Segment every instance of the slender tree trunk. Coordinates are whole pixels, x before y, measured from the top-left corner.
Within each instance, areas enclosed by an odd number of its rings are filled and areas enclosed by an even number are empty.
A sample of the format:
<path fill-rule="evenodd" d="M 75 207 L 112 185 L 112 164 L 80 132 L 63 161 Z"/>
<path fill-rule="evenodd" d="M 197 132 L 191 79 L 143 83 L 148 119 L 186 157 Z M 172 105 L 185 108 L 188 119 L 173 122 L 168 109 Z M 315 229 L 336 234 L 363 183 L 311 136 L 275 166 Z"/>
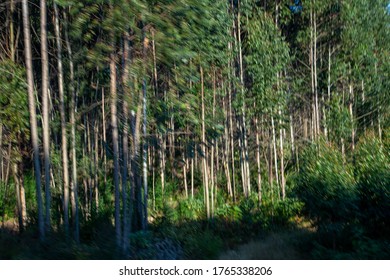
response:
<path fill-rule="evenodd" d="M 183 179 L 185 191 L 185 196 L 187 200 L 189 196 L 188 195 L 188 191 L 187 174 L 187 161 L 186 156 L 184 151 L 183 153 L 183 160 L 184 164 L 183 169 Z"/>
<path fill-rule="evenodd" d="M 352 151 L 354 151 L 355 147 L 355 137 L 354 112 L 354 104 L 355 100 L 353 84 L 351 83 L 349 86 L 350 101 L 349 102 L 349 109 L 351 120 L 351 139 Z"/>
<path fill-rule="evenodd" d="M 148 226 L 148 161 L 147 163 L 148 157 L 148 145 L 146 137 L 147 116 L 146 113 L 146 78 L 144 78 L 143 83 L 142 89 L 143 93 L 143 99 L 142 103 L 143 111 L 142 134 L 143 134 L 142 141 L 142 165 L 143 187 L 143 191 L 144 189 L 143 198 L 143 207 L 144 205 L 143 214 L 143 230 L 146 230 Z"/>
<path fill-rule="evenodd" d="M 155 33 L 153 29 L 151 33 L 152 35 L 152 44 L 153 64 L 153 73 L 154 89 L 155 95 L 157 98 L 158 94 L 158 82 L 157 61 L 156 51 L 155 40 Z M 154 162 L 152 162 L 152 170 L 153 176 L 152 180 L 153 196 L 153 209 L 155 209 L 155 171 Z M 162 163 L 162 158 L 160 155 L 161 173 L 161 182 L 163 186 L 163 182 L 165 179 L 163 174 L 165 169 L 162 168 L 163 164 Z M 161 148 L 159 151 L 161 156 L 162 154 Z M 185 183 L 187 183 L 186 180 Z"/>
<path fill-rule="evenodd" d="M 298 167 L 298 155 L 295 143 L 294 122 L 293 124 L 293 115 L 291 112 L 290 117 L 290 129 L 291 147 L 291 157 Z"/>
<path fill-rule="evenodd" d="M 129 237 L 130 233 L 131 218 L 129 214 L 128 195 L 128 163 L 129 159 L 128 142 L 128 99 L 130 98 L 129 77 L 130 64 L 129 55 L 129 36 L 128 32 L 126 32 L 123 39 L 124 40 L 123 55 L 124 66 L 122 78 L 123 88 L 123 120 L 124 124 L 123 129 L 122 143 L 123 147 L 122 180 L 123 219 L 123 253 L 126 255 L 129 249 L 130 241 Z"/>
<path fill-rule="evenodd" d="M 318 89 L 318 85 L 317 64 L 317 15 L 314 6 L 313 13 L 313 27 L 314 31 L 313 46 L 313 58 L 314 78 L 314 82 L 315 102 L 315 111 L 316 117 L 315 115 L 316 124 L 315 122 L 316 128 L 316 132 L 318 136 L 320 133 L 320 121 L 319 106 Z M 314 1 L 313 0 L 315 6 L 315 0 Z"/>
<path fill-rule="evenodd" d="M 315 44 L 314 39 L 314 23 L 313 1 L 311 1 L 310 4 L 310 49 L 309 58 L 311 73 L 311 90 L 312 96 L 311 94 L 312 102 L 312 113 L 311 126 L 312 140 L 315 140 L 317 135 L 317 130 L 316 132 L 317 124 L 316 126 L 317 121 L 316 118 L 317 114 L 316 109 L 316 100 L 315 79 L 315 75 L 314 48 Z"/>
<path fill-rule="evenodd" d="M 272 131 L 272 140 L 273 146 L 274 156 L 275 172 L 276 184 L 279 188 L 280 185 L 279 184 L 278 165 L 277 153 L 276 142 L 276 133 L 275 128 L 274 119 L 275 118 L 271 117 Z M 280 199 L 280 191 L 278 191 L 278 196 Z"/>
<path fill-rule="evenodd" d="M 236 199 L 236 193 L 235 174 L 235 158 L 234 153 L 235 155 L 234 142 L 234 138 L 233 123 L 233 119 L 232 100 L 232 92 L 233 91 L 229 90 L 229 118 L 230 138 L 230 148 L 231 146 L 230 152 L 231 156 L 232 174 L 232 184 L 233 200 L 235 203 Z"/>
<path fill-rule="evenodd" d="M 17 42 L 15 42 L 14 26 L 13 17 L 15 8 L 15 4 L 14 0 L 10 0 L 10 28 L 9 32 L 10 34 L 9 38 L 10 50 L 10 58 L 12 62 L 15 62 L 15 53 Z"/>
<path fill-rule="evenodd" d="M 104 87 L 102 87 L 102 120 L 103 138 L 103 146 L 106 147 L 107 145 L 106 126 L 105 107 L 105 98 Z M 103 151 L 103 155 L 104 173 L 104 185 L 106 188 L 107 184 L 107 157 L 106 148 L 104 148 Z"/>
<path fill-rule="evenodd" d="M 242 134 L 242 158 L 243 156 L 242 164 L 243 164 L 242 168 L 243 172 L 242 176 L 244 193 L 245 193 L 247 197 L 250 193 L 251 186 L 250 181 L 250 171 L 249 164 L 248 145 L 247 137 L 246 118 L 246 103 L 244 93 L 244 81 L 243 58 L 242 52 L 241 33 L 241 21 L 240 0 L 238 2 L 237 28 L 238 30 L 237 39 L 238 37 L 239 61 L 239 69 L 240 81 L 242 104 L 241 112 L 242 114 L 242 131 L 240 131 Z"/>
<path fill-rule="evenodd" d="M 194 156 L 192 156 L 191 159 L 191 198 L 194 199 L 194 164 L 195 166 L 194 160 Z"/>
<path fill-rule="evenodd" d="M 285 184 L 284 159 L 284 141 L 283 137 L 284 133 L 284 129 L 280 128 L 279 132 L 280 134 L 280 168 L 281 182 L 282 200 L 284 200 L 286 195 L 285 190 Z M 279 109 L 279 114 L 281 118 L 281 112 Z M 281 121 L 279 123 L 281 126 Z"/>
<path fill-rule="evenodd" d="M 98 120 L 96 115 L 94 122 L 95 122 L 94 127 L 94 138 L 95 142 L 94 147 L 95 145 L 94 165 L 94 188 L 95 208 L 95 213 L 99 213 L 99 168 L 98 164 L 99 160 L 99 140 L 98 142 L 99 134 L 99 125 Z"/>
<path fill-rule="evenodd" d="M 204 180 L 203 184 L 205 192 L 205 200 L 207 217 L 209 220 L 210 216 L 210 211 L 209 190 L 209 180 L 208 176 L 207 155 L 206 144 L 205 123 L 205 112 L 204 91 L 204 80 L 203 69 L 204 68 L 200 67 L 201 83 L 201 99 L 202 117 L 201 115 L 202 121 L 202 151 L 203 155 L 202 159 L 203 165 L 203 172 Z"/>
<path fill-rule="evenodd" d="M 160 175 L 161 181 L 162 195 L 164 195 L 165 187 L 165 169 L 166 161 L 165 156 L 166 144 L 166 140 L 164 136 L 165 135 L 161 135 L 161 146 L 159 150 L 160 166 Z"/>
<path fill-rule="evenodd" d="M 113 43 L 114 49 L 110 56 L 110 102 L 111 122 L 112 136 L 113 150 L 114 172 L 113 176 L 114 178 L 115 202 L 115 227 L 117 247 L 119 248 L 121 244 L 121 230 L 120 207 L 120 198 L 119 175 L 119 162 L 118 158 L 119 152 L 119 144 L 118 142 L 119 138 L 118 134 L 117 111 L 117 87 L 116 62 L 117 58 L 115 52 L 115 44 Z"/>
<path fill-rule="evenodd" d="M 210 166 L 210 170 L 211 184 L 210 188 L 211 196 L 211 217 L 215 216 L 214 215 L 214 205 L 215 207 L 214 198 L 215 178 L 214 172 L 215 156 L 215 146 L 217 145 L 216 140 L 217 139 L 212 139 L 211 153 Z M 213 105 L 212 114 L 213 122 L 215 119 L 216 97 L 216 75 L 215 70 L 214 68 L 213 75 Z"/>
<path fill-rule="evenodd" d="M 143 217 L 144 217 L 143 213 L 144 209 L 142 202 L 143 197 L 142 194 L 142 176 L 140 170 L 140 132 L 141 134 L 140 126 L 142 114 L 142 110 L 143 94 L 142 89 L 139 93 L 137 109 L 137 112 L 131 111 L 131 119 L 132 141 L 132 145 L 133 151 L 131 155 L 132 185 L 133 187 L 131 193 L 132 194 L 133 208 L 136 210 L 134 218 L 135 220 L 133 224 L 136 226 L 136 230 L 142 229 Z M 138 80 L 135 76 L 134 84 L 138 84 Z"/>
<path fill-rule="evenodd" d="M 329 102 L 331 98 L 331 48 L 329 45 L 328 50 L 328 64 L 327 88 L 327 98 Z M 327 113 L 325 109 L 324 109 L 323 113 L 324 121 L 324 132 L 326 141 L 330 140 L 329 139 L 328 134 L 329 134 L 327 122 Z"/>
<path fill-rule="evenodd" d="M 260 150 L 260 134 L 259 130 L 260 130 L 258 122 L 258 118 L 256 116 L 255 120 L 256 138 L 256 148 L 257 146 L 256 153 L 257 167 L 258 183 L 258 201 L 259 207 L 262 203 L 262 184 L 261 169 Z"/>
<path fill-rule="evenodd" d="M 143 93 L 143 122 L 142 126 L 143 140 L 142 144 L 143 149 L 142 154 L 143 152 L 143 192 L 144 190 L 143 197 L 143 214 L 142 221 L 143 226 L 142 229 L 147 230 L 148 220 L 148 178 L 147 155 L 148 147 L 146 135 L 147 135 L 147 95 L 146 82 L 146 78 L 144 75 L 142 89 Z M 144 41 L 144 60 L 146 60 L 146 52 L 147 46 Z"/>
<path fill-rule="evenodd" d="M 62 55 L 62 42 L 60 33 L 59 18 L 58 5 L 54 2 L 53 2 L 55 14 L 55 30 L 57 49 L 58 76 L 59 93 L 60 101 L 60 108 L 61 130 L 62 158 L 63 176 L 63 191 L 64 197 L 63 201 L 64 221 L 65 233 L 68 234 L 69 232 L 69 172 L 68 159 L 67 136 L 66 121 L 65 108 L 63 72 Z"/>
<path fill-rule="evenodd" d="M 45 220 L 46 230 L 50 232 L 51 226 L 51 203 L 50 180 L 50 138 L 49 115 L 49 62 L 47 42 L 47 13 L 46 0 L 40 0 L 40 15 L 41 37 L 41 51 L 42 73 L 42 99 L 43 127 L 43 140 L 45 180 L 45 197 L 46 213 Z"/>
<path fill-rule="evenodd" d="M 39 236 L 42 242 L 45 238 L 45 233 L 43 215 L 43 207 L 41 189 L 41 175 L 39 155 L 38 134 L 37 121 L 35 100 L 34 91 L 33 72 L 32 63 L 31 40 L 30 30 L 29 23 L 29 19 L 28 0 L 22 0 L 23 20 L 24 39 L 25 55 L 26 71 L 27 75 L 28 91 L 28 99 L 30 119 L 31 141 L 32 141 L 34 162 L 34 167 L 36 187 L 36 195 L 38 210 L 38 220 Z"/>
<path fill-rule="evenodd" d="M 71 97 L 70 110 L 71 139 L 71 145 L 72 167 L 72 179 L 70 196 L 71 204 L 71 208 L 73 228 L 73 232 L 74 240 L 79 244 L 79 221 L 78 190 L 77 165 L 76 136 L 76 121 L 75 116 L 77 108 L 76 100 L 77 98 L 77 94 L 75 88 L 74 68 L 72 51 L 70 43 L 68 36 L 68 32 L 65 28 L 65 39 L 67 50 L 69 62 L 69 68 L 70 78 L 69 89 Z M 64 11 L 64 19 L 66 24 L 68 24 L 66 13 Z"/>
<path fill-rule="evenodd" d="M 230 156 L 230 147 L 229 134 L 229 130 L 228 126 L 229 122 L 228 111 L 228 106 L 224 103 L 228 103 L 224 101 L 226 99 L 223 99 L 224 118 L 225 120 L 224 130 L 225 134 L 224 135 L 224 141 L 225 141 L 224 145 L 223 160 L 223 164 L 225 171 L 227 183 L 227 190 L 229 197 L 233 197 L 232 185 L 231 181 L 230 168 L 229 162 Z"/>
<path fill-rule="evenodd" d="M 268 158 L 269 156 L 268 165 L 268 177 L 270 190 L 271 196 L 271 202 L 273 207 L 274 199 L 274 195 L 273 176 L 273 143 L 270 129 L 268 129 L 268 141 L 269 145 L 268 150 Z"/>

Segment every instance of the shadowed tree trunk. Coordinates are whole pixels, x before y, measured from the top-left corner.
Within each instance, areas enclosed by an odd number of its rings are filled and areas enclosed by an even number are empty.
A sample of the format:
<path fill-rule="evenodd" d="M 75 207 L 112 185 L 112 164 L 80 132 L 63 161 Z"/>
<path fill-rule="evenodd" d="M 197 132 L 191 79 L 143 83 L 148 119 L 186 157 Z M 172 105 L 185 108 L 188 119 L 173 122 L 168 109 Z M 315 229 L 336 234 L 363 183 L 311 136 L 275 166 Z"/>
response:
<path fill-rule="evenodd" d="M 119 177 L 119 162 L 118 158 L 119 152 L 119 142 L 117 118 L 117 99 L 116 62 L 117 58 L 115 52 L 115 45 L 113 42 L 113 50 L 110 56 L 110 99 L 111 121 L 112 136 L 113 146 L 113 150 L 114 172 L 113 176 L 114 180 L 115 204 L 115 227 L 117 246 L 120 247 L 121 241 L 121 230 L 120 207 L 120 200 Z"/>
<path fill-rule="evenodd" d="M 62 164 L 63 170 L 63 192 L 64 196 L 63 200 L 64 222 L 65 233 L 68 234 L 69 232 L 69 176 L 68 155 L 67 132 L 66 125 L 65 104 L 63 75 L 62 52 L 62 42 L 60 33 L 59 18 L 59 14 L 58 7 L 54 1 L 55 21 L 55 30 L 57 49 L 58 80 L 60 103 L 60 109 L 61 131 Z"/>
<path fill-rule="evenodd" d="M 34 166 L 35 176 L 37 204 L 38 210 L 38 223 L 40 240 L 42 241 L 45 239 L 45 235 L 43 215 L 43 207 L 41 189 L 41 175 L 39 155 L 38 136 L 36 109 L 34 92 L 33 71 L 32 64 L 31 43 L 31 39 L 29 23 L 29 19 L 28 0 L 22 0 L 23 22 L 24 37 L 25 57 L 26 68 L 28 89 L 28 99 L 30 119 L 31 140 L 33 148 Z"/>
<path fill-rule="evenodd" d="M 69 61 L 69 72 L 70 76 L 69 91 L 71 96 L 70 111 L 71 138 L 71 145 L 72 167 L 72 180 L 70 194 L 72 219 L 73 227 L 73 232 L 74 240 L 79 244 L 79 231 L 78 198 L 77 162 L 76 145 L 76 122 L 75 118 L 76 110 L 76 95 L 74 73 L 74 68 L 72 50 L 68 36 L 68 32 L 65 27 L 65 39 Z M 64 20 L 66 25 L 68 25 L 67 17 L 64 11 Z"/>
<path fill-rule="evenodd" d="M 50 139 L 49 116 L 49 61 L 47 41 L 47 11 L 46 0 L 40 0 L 40 12 L 41 42 L 41 52 L 42 74 L 42 102 L 43 124 L 43 148 L 44 152 L 45 192 L 45 205 L 46 209 L 45 221 L 46 231 L 51 231 L 51 202 L 50 179 Z"/>

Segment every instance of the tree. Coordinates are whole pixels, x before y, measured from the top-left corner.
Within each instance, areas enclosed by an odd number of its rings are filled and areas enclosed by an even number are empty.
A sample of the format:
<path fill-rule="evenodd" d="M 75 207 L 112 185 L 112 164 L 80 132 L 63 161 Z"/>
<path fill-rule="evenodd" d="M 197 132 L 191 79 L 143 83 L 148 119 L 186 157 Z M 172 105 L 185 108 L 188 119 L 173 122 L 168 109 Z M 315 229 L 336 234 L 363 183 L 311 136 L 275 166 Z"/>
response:
<path fill-rule="evenodd" d="M 40 8 L 41 48 L 42 77 L 42 99 L 43 133 L 43 140 L 45 180 L 45 222 L 46 230 L 50 232 L 51 224 L 51 212 L 50 169 L 50 136 L 49 113 L 49 62 L 47 40 L 47 5 L 45 0 L 40 0 Z"/>
<path fill-rule="evenodd" d="M 33 148 L 34 166 L 36 185 L 36 196 L 38 208 L 38 220 L 39 232 L 40 240 L 43 241 L 45 237 L 42 202 L 41 189 L 41 181 L 40 174 L 41 176 L 39 154 L 38 137 L 38 133 L 36 111 L 35 99 L 34 92 L 34 83 L 32 63 L 31 44 L 31 39 L 29 21 L 29 15 L 28 4 L 27 0 L 23 0 L 22 4 L 23 18 L 23 30 L 24 34 L 25 54 L 26 72 L 27 76 L 28 92 L 28 99 L 30 119 L 31 139 Z"/>
<path fill-rule="evenodd" d="M 69 176 L 68 153 L 67 134 L 65 108 L 65 104 L 64 81 L 63 74 L 62 51 L 62 41 L 60 32 L 59 17 L 58 5 L 54 2 L 55 20 L 55 29 L 57 49 L 58 76 L 58 82 L 60 101 L 61 134 L 62 155 L 63 175 L 63 189 L 64 197 L 63 201 L 64 221 L 65 231 L 68 235 L 69 229 Z"/>

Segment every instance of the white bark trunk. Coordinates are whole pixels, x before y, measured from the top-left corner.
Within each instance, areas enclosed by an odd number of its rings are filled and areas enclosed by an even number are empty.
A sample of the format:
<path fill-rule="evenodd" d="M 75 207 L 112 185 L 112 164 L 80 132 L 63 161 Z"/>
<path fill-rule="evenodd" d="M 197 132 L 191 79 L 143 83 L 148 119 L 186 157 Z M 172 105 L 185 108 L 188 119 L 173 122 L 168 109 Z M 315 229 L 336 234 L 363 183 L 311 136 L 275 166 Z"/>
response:
<path fill-rule="evenodd" d="M 29 21 L 28 0 L 22 0 L 23 22 L 24 37 L 25 57 L 27 78 L 28 88 L 28 100 L 30 119 L 31 141 L 32 141 L 34 162 L 34 167 L 36 187 L 36 191 L 38 211 L 38 224 L 40 240 L 43 241 L 45 238 L 45 232 L 44 227 L 42 198 L 41 187 L 41 175 L 39 155 L 38 134 L 37 121 L 35 100 L 34 91 L 34 83 L 32 63 L 31 40 Z"/>

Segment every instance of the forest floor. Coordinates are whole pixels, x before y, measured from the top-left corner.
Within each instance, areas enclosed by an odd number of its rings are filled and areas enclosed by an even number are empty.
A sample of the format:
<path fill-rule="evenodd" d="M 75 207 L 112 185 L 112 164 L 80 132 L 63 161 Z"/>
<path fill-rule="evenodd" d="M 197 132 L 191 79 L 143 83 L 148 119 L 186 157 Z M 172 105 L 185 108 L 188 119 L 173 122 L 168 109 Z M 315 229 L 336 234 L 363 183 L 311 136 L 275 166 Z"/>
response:
<path fill-rule="evenodd" d="M 239 245 L 236 248 L 225 251 L 220 255 L 219 259 L 224 260 L 289 260 L 310 259 L 310 238 L 317 230 L 311 225 L 309 221 L 301 219 L 298 219 L 295 227 L 287 230 L 285 229 L 275 230 L 268 232 L 261 237 L 253 239 L 247 243 Z"/>

